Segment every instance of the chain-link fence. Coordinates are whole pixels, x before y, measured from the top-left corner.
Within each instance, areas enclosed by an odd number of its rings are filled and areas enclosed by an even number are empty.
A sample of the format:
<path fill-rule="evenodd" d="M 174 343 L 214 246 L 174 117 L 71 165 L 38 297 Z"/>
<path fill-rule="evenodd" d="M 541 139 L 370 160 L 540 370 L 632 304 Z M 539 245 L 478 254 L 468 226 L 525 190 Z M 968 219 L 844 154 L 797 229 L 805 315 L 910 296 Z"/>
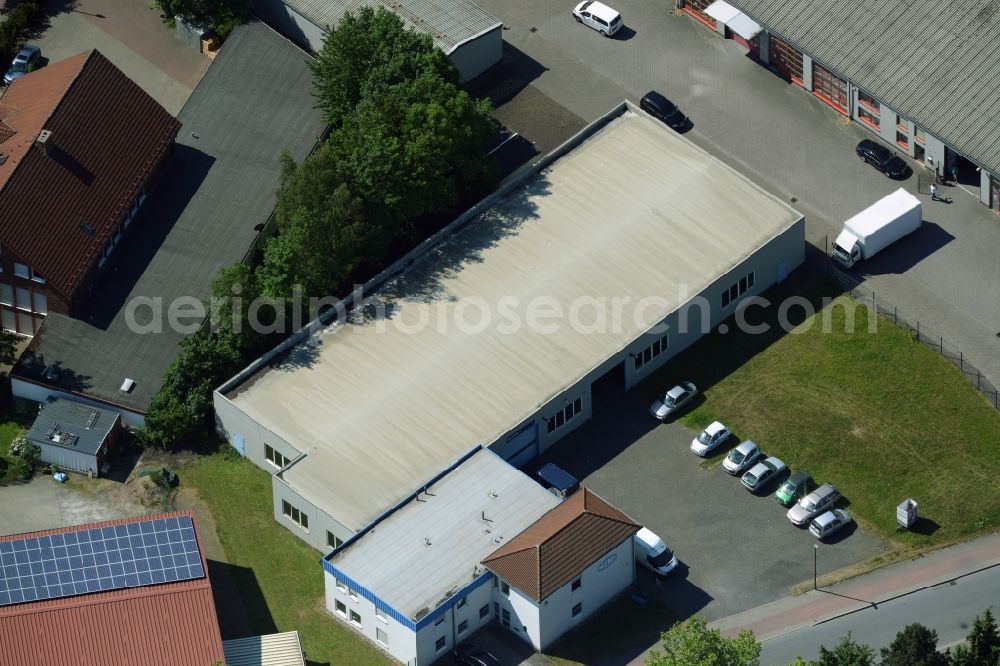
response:
<path fill-rule="evenodd" d="M 952 362 L 963 374 L 986 398 L 991 405 L 1000 411 L 1000 392 L 975 366 L 965 359 L 962 351 L 952 348 L 943 337 L 935 334 L 922 325 L 920 321 L 910 317 L 886 300 L 877 297 L 875 292 L 860 284 L 857 279 L 829 264 L 828 269 L 830 277 L 843 287 L 845 291 L 872 311 L 885 317 L 899 327 L 908 331 L 910 335 Z"/>

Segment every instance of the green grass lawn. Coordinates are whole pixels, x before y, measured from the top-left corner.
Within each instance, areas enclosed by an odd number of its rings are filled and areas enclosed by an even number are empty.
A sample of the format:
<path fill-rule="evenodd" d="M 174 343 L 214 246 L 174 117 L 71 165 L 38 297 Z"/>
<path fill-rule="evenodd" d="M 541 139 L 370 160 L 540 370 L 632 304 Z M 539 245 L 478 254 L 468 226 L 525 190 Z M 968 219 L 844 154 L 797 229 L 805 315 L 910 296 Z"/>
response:
<path fill-rule="evenodd" d="M 184 487 L 194 488 L 213 514 L 216 530 L 228 562 L 251 570 L 263 596 L 263 605 L 247 608 L 253 629 L 259 633 L 269 631 L 272 622 L 278 631 L 298 630 L 309 663 L 324 664 L 380 665 L 394 663 L 363 639 L 325 614 L 323 573 L 320 563 L 321 554 L 308 546 L 274 521 L 272 510 L 271 480 L 269 475 L 245 460 L 231 458 L 222 452 L 199 459 L 179 471 Z M 247 584 L 247 578 L 239 577 L 236 584 Z M 243 592 L 245 602 L 256 595 Z"/>
<path fill-rule="evenodd" d="M 800 324 L 792 334 L 754 336 L 736 333 L 710 335 L 662 369 L 640 389 L 652 395 L 674 381 L 689 378 L 704 389 L 704 397 L 682 421 L 697 429 L 716 419 L 725 423 L 737 435 L 730 443 L 753 438 L 768 454 L 779 456 L 791 469 L 806 468 L 818 482 L 834 482 L 842 492 L 852 514 L 868 527 L 902 547 L 920 547 L 952 541 L 1000 527 L 1000 494 L 995 491 L 1000 471 L 1000 416 L 957 368 L 884 318 L 878 318 L 876 333 L 868 333 L 868 310 L 843 296 Z M 895 506 L 908 496 L 917 500 L 922 519 L 913 533 L 896 532 Z M 854 309 L 854 334 L 845 331 L 847 308 Z M 817 286 L 806 296 L 815 303 L 824 295 Z M 715 463 L 726 453 L 720 450 Z"/>

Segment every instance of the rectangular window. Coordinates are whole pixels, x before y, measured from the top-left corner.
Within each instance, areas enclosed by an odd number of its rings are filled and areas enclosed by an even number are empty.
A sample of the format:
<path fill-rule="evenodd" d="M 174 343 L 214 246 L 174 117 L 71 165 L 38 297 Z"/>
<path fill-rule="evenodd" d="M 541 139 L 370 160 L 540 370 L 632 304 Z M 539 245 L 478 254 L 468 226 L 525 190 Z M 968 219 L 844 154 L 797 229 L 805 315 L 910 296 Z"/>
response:
<path fill-rule="evenodd" d="M 879 116 L 872 113 L 865 108 L 859 106 L 858 111 L 858 119 L 862 122 L 872 127 L 877 130 L 880 128 L 880 120 Z"/>
<path fill-rule="evenodd" d="M 860 106 L 864 106 L 871 112 L 875 114 L 880 114 L 880 103 L 871 96 L 859 90 L 858 93 L 858 102 Z"/>
<path fill-rule="evenodd" d="M 335 609 L 337 613 L 346 618 L 347 614 L 347 609 L 345 603 L 339 600 L 335 600 Z"/>
<path fill-rule="evenodd" d="M 30 279 L 36 282 L 43 284 L 45 283 L 45 279 L 41 275 L 37 273 L 32 269 L 31 272 L 31 277 Z"/>
<path fill-rule="evenodd" d="M 446 648 L 446 639 L 443 635 L 436 640 L 435 646 L 436 652 L 440 652 Z"/>
<path fill-rule="evenodd" d="M 376 640 L 381 644 L 386 647 L 388 647 L 388 639 L 387 632 L 381 628 L 376 628 Z"/>
<path fill-rule="evenodd" d="M 738 287 L 738 283 L 731 285 L 729 290 L 730 294 L 730 301 L 733 302 L 738 298 L 739 294 Z"/>
<path fill-rule="evenodd" d="M 7 306 L 13 305 L 13 286 L 6 284 L 0 284 L 0 303 Z"/>
<path fill-rule="evenodd" d="M 582 398 L 578 397 L 573 402 L 566 405 L 563 409 L 547 420 L 547 432 L 551 433 L 566 424 L 582 411 Z"/>
<path fill-rule="evenodd" d="M 441 616 L 435 620 L 434 625 L 435 626 L 440 626 L 445 620 L 445 616 L 443 615 Z"/>
<path fill-rule="evenodd" d="M 926 139 L 925 134 L 923 130 L 915 127 L 914 130 L 914 139 L 917 143 L 924 144 Z"/>
<path fill-rule="evenodd" d="M 354 601 L 358 601 L 358 598 L 357 593 L 353 588 L 349 587 L 348 588 L 348 597 Z"/>
<path fill-rule="evenodd" d="M 360 627 L 362 624 L 362 620 L 360 614 L 353 610 L 350 610 L 350 621 Z"/>
<path fill-rule="evenodd" d="M 479 609 L 479 618 L 481 619 L 486 618 L 489 614 L 489 604 L 485 605 Z"/>
<path fill-rule="evenodd" d="M 753 288 L 755 282 L 754 277 L 754 272 L 752 271 L 722 292 L 722 307 L 725 307 L 734 302 L 748 291 Z"/>
<path fill-rule="evenodd" d="M 755 271 L 751 271 L 748 275 L 748 289 L 752 289 L 754 287 L 755 283 Z"/>
<path fill-rule="evenodd" d="M 901 116 L 897 115 L 897 122 L 896 124 L 898 129 L 902 130 L 904 132 L 908 132 L 909 128 L 909 124 L 907 120 L 903 119 Z"/>
<path fill-rule="evenodd" d="M 34 311 L 41 314 L 47 314 L 47 294 L 40 292 L 34 292 L 33 295 L 34 307 Z"/>
<path fill-rule="evenodd" d="M 303 530 L 308 531 L 308 515 L 294 507 L 287 500 L 282 500 L 282 505 L 283 515 L 289 518 L 293 522 L 301 527 Z"/>
<path fill-rule="evenodd" d="M 336 589 L 343 593 L 347 593 L 347 588 L 344 582 L 339 579 L 335 579 L 335 583 Z"/>
<path fill-rule="evenodd" d="M 897 129 L 896 136 L 896 144 L 905 149 L 908 148 L 909 138 L 907 134 L 898 130 Z"/>
<path fill-rule="evenodd" d="M 580 589 L 582 585 L 582 578 L 578 578 L 572 582 L 571 589 L 573 591 Z"/>
<path fill-rule="evenodd" d="M 265 444 L 265 459 L 279 469 L 284 468 L 290 461 L 289 459 L 269 445 Z"/>
<path fill-rule="evenodd" d="M 343 544 L 343 541 L 336 536 L 331 532 L 327 530 L 327 543 L 328 547 L 335 549 L 339 547 Z"/>
<path fill-rule="evenodd" d="M 572 607 L 572 617 L 578 617 L 582 612 L 582 601 Z"/>
<path fill-rule="evenodd" d="M 0 312 L 0 323 L 2 323 L 3 328 L 12 331 L 16 331 L 16 318 L 14 312 L 3 308 Z"/>
<path fill-rule="evenodd" d="M 722 307 L 728 306 L 730 302 L 729 297 L 729 293 L 728 289 L 724 289 L 721 295 L 721 299 Z"/>
<path fill-rule="evenodd" d="M 388 618 L 386 613 L 380 609 L 376 607 L 375 610 L 375 617 L 384 623 L 388 624 Z"/>
<path fill-rule="evenodd" d="M 29 268 L 25 265 L 20 263 L 14 262 L 15 275 L 18 277 L 25 278 L 29 278 Z"/>
<path fill-rule="evenodd" d="M 500 592 L 506 596 L 509 596 L 510 591 L 510 587 L 509 586 L 506 582 L 502 581 L 500 581 Z"/>
<path fill-rule="evenodd" d="M 739 287 L 739 292 L 741 295 L 747 291 L 747 277 L 740 278 Z"/>
<path fill-rule="evenodd" d="M 464 597 L 458 601 L 456 605 L 456 609 L 461 609 L 467 605 L 467 597 Z"/>
<path fill-rule="evenodd" d="M 24 288 L 18 287 L 16 290 L 16 304 L 17 308 L 28 311 L 31 311 L 31 303 L 30 292 Z"/>
<path fill-rule="evenodd" d="M 464 633 L 468 630 L 468 623 L 467 621 L 463 621 L 458 625 L 457 629 L 457 633 L 460 635 Z"/>

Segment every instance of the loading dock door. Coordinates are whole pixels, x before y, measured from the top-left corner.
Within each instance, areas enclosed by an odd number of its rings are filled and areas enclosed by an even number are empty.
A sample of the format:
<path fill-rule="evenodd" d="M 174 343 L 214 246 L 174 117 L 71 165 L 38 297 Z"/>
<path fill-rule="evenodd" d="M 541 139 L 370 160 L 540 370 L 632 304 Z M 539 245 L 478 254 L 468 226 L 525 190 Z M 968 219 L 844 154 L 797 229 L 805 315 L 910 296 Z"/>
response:
<path fill-rule="evenodd" d="M 531 423 L 512 435 L 508 436 L 504 450 L 506 460 L 515 467 L 522 467 L 538 456 L 537 423 Z"/>

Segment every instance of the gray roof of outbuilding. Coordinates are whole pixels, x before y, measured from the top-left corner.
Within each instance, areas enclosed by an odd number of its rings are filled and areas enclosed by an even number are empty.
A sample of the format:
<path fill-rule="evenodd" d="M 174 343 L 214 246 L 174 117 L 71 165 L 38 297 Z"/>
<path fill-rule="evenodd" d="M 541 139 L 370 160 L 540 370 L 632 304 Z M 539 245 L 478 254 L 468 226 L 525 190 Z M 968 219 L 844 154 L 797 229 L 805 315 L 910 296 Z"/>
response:
<path fill-rule="evenodd" d="M 57 365 L 61 375 L 57 387 L 144 412 L 162 384 L 163 372 L 175 357 L 183 335 L 166 326 L 166 307 L 175 299 L 189 295 L 202 301 L 210 296 L 210 285 L 220 267 L 239 261 L 256 238 L 255 225 L 265 223 L 275 207 L 280 152 L 286 149 L 299 161 L 309 154 L 324 126 L 312 95 L 309 55 L 263 24 L 254 22 L 234 31 L 178 116 L 183 126 L 162 183 L 150 197 L 112 262 L 115 267 L 97 287 L 85 320 L 51 313 L 13 373 L 50 385 L 43 377 L 46 366 Z M 164 332 L 152 334 L 134 333 L 126 323 L 126 305 L 136 297 L 162 298 Z M 130 394 L 119 390 L 126 376 L 137 382 Z M 135 318 L 145 323 L 147 311 L 140 307 Z"/>
<path fill-rule="evenodd" d="M 38 444 L 42 443 L 92 455 L 96 453 L 110 432 L 119 413 L 64 399 L 58 399 L 51 402 L 43 404 L 31 428 L 26 436 L 27 441 Z M 61 441 L 53 441 L 50 435 L 54 432 L 59 433 Z"/>
<path fill-rule="evenodd" d="M 502 25 L 499 19 L 469 0 L 284 0 L 285 4 L 315 24 L 324 28 L 336 25 L 347 11 L 355 14 L 363 7 L 383 7 L 401 17 L 406 25 L 433 38 L 435 44 L 449 55 L 455 47 L 466 41 Z"/>
<path fill-rule="evenodd" d="M 904 0 L 728 0 L 732 4 L 768 28 L 844 76 L 905 117 L 992 172 L 1000 172 L 1000 87 L 995 84 L 996 71 L 1000 71 L 1000 4 L 995 0 L 955 0 L 951 2 L 911 2 Z"/>

